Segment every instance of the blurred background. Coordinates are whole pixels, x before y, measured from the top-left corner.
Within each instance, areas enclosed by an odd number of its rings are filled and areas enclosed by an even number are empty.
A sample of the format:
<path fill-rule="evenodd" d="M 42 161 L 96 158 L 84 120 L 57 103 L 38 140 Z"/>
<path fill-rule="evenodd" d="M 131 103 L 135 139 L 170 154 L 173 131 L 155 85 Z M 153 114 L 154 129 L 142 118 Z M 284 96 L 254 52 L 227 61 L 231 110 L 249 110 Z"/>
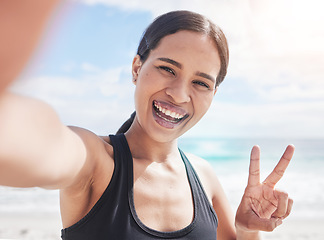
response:
<path fill-rule="evenodd" d="M 278 161 L 287 144 L 292 143 L 296 146 L 295 156 L 279 186 L 290 194 L 295 201 L 294 211 L 287 221 L 287 227 L 282 226 L 272 234 L 265 234 L 265 239 L 324 239 L 319 228 L 324 222 L 324 178 L 321 174 L 324 170 L 324 61 L 324 27 L 323 2 L 318 0 L 303 1 L 299 0 L 177 0 L 141 0 L 69 0 L 59 5 L 48 24 L 42 40 L 27 69 L 11 87 L 13 91 L 44 100 L 54 107 L 65 124 L 80 126 L 91 130 L 100 135 L 107 135 L 115 132 L 134 110 L 133 97 L 134 86 L 131 82 L 131 64 L 141 36 L 146 27 L 155 17 L 168 11 L 182 9 L 195 11 L 207 16 L 222 28 L 228 39 L 230 51 L 230 62 L 227 77 L 220 87 L 206 116 L 192 129 L 179 140 L 180 147 L 210 161 L 219 177 L 235 212 L 246 185 L 250 150 L 254 144 L 261 145 L 263 178 L 267 176 Z M 53 216 L 52 231 L 56 230 L 51 239 L 58 239 L 60 230 L 58 192 L 38 189 L 17 189 L 0 187 L 0 223 L 6 218 L 24 213 L 38 212 L 42 217 Z M 0 238 L 18 234 L 32 240 L 34 229 L 22 224 L 20 228 L 0 228 Z M 306 219 L 310 225 L 298 228 Z"/>

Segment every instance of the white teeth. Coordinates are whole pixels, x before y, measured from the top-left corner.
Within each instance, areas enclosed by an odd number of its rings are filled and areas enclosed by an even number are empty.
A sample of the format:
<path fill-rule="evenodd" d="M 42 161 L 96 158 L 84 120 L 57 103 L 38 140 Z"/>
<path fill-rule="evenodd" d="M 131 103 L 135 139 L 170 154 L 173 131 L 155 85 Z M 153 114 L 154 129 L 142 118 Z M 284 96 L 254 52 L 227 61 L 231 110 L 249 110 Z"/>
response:
<path fill-rule="evenodd" d="M 184 115 L 174 112 L 168 109 L 163 108 L 160 106 L 158 106 L 155 102 L 154 105 L 158 110 L 166 115 L 171 117 L 173 118 L 180 119 L 184 117 Z"/>

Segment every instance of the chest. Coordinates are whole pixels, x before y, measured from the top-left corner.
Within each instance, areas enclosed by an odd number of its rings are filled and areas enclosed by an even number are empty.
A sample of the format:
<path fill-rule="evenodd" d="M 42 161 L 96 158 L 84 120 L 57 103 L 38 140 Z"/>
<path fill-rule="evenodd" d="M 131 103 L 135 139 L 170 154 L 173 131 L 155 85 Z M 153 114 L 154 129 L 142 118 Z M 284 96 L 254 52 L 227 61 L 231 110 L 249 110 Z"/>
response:
<path fill-rule="evenodd" d="M 193 239 L 216 240 L 217 218 L 200 186 L 199 180 L 196 176 L 189 164 L 182 168 L 150 168 L 146 165 L 132 165 L 129 156 L 120 157 L 117 153 L 116 155 L 114 172 L 109 184 L 102 194 L 100 198 L 86 215 L 75 224 L 62 230 L 62 239 L 70 240 L 103 239 L 116 239 L 120 240 L 133 239 Z M 125 150 L 120 153 L 124 154 Z"/>
<path fill-rule="evenodd" d="M 191 224 L 194 218 L 194 202 L 191 187 L 184 167 L 175 172 L 169 169 L 157 168 L 147 168 L 144 170 L 135 165 L 134 170 L 133 202 L 136 214 L 141 222 L 149 228 L 159 231 L 167 232 L 176 231 L 184 228 Z"/>

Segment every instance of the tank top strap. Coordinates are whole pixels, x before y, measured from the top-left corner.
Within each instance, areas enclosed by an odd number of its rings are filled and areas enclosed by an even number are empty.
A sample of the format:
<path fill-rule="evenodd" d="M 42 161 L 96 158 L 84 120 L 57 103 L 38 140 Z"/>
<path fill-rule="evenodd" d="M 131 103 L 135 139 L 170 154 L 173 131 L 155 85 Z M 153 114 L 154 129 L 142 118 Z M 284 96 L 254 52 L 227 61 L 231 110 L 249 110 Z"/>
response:
<path fill-rule="evenodd" d="M 115 135 L 109 135 L 110 140 L 114 150 L 114 159 L 116 157 L 121 160 L 124 160 L 126 163 L 130 160 L 128 159 L 132 159 L 131 153 L 126 139 L 123 133 Z"/>
<path fill-rule="evenodd" d="M 200 180 L 198 175 L 190 162 L 184 153 L 181 149 L 179 149 L 183 162 L 184 162 L 187 173 L 189 183 L 191 186 L 194 198 L 196 198 L 197 202 L 199 203 L 197 208 L 196 208 L 198 216 L 207 216 L 207 215 L 211 218 L 210 220 L 215 223 L 216 227 L 218 226 L 218 220 L 217 215 L 214 209 L 210 203 L 208 199 L 207 195 Z"/>
<path fill-rule="evenodd" d="M 195 216 L 192 223 L 183 229 L 172 232 L 162 232 L 151 229 L 142 224 L 136 215 L 133 199 L 133 159 L 127 141 L 124 134 L 110 135 L 111 144 L 113 147 L 115 165 L 113 175 L 105 191 L 90 212 L 77 223 L 69 227 L 62 230 L 62 240 L 86 240 L 91 239 L 102 240 L 106 239 L 119 240 L 126 240 L 131 239 L 142 240 L 165 239 L 194 240 L 198 239 L 211 240 L 216 240 L 217 217 L 211 208 L 197 175 L 186 157 L 181 150 L 179 150 L 186 168 L 188 181 L 190 185 L 195 207 Z"/>

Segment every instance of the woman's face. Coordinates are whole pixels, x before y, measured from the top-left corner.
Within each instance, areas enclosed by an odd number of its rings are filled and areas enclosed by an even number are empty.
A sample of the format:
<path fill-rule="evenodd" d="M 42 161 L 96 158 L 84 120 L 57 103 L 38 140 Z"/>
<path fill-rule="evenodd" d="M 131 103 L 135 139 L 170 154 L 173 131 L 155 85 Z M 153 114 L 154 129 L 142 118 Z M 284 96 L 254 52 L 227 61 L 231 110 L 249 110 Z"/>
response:
<path fill-rule="evenodd" d="M 135 101 L 136 114 L 135 123 L 147 134 L 156 141 L 163 142 L 171 141 L 179 137 L 197 123 L 207 111 L 216 92 L 216 78 L 219 72 L 221 64 L 218 52 L 214 42 L 209 36 L 199 33 L 188 31 L 180 31 L 176 33 L 165 37 L 159 42 L 158 47 L 151 51 L 148 58 L 142 65 L 139 56 L 136 56 L 133 62 L 133 76 L 136 80 Z"/>

